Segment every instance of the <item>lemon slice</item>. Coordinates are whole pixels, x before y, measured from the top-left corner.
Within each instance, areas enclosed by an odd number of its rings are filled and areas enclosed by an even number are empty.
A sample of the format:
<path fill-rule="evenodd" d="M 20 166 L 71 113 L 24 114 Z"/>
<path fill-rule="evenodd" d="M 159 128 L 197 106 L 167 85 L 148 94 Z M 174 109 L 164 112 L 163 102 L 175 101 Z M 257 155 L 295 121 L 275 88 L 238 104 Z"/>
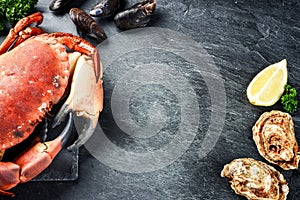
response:
<path fill-rule="evenodd" d="M 270 65 L 257 74 L 250 83 L 247 89 L 247 97 L 251 104 L 259 106 L 271 106 L 275 104 L 280 98 L 284 91 L 284 88 L 287 83 L 287 79 L 288 75 L 287 70 L 287 63 L 286 59 L 283 60 L 277 63 Z"/>

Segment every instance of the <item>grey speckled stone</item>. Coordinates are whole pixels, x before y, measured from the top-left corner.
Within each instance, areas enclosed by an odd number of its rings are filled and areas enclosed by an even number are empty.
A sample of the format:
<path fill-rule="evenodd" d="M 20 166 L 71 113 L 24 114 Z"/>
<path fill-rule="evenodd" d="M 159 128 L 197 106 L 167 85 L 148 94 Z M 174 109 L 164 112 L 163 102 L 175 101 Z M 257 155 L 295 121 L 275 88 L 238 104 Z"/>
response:
<path fill-rule="evenodd" d="M 210 55 L 220 72 L 224 81 L 226 96 L 226 113 L 224 126 L 221 135 L 212 151 L 205 157 L 200 159 L 198 153 L 208 127 L 209 118 L 211 114 L 211 100 L 208 94 L 208 88 L 203 79 L 198 73 L 193 71 L 189 62 L 170 53 L 158 51 L 148 52 L 146 49 L 116 58 L 114 63 L 104 72 L 105 100 L 104 111 L 100 119 L 100 124 L 107 137 L 116 145 L 128 151 L 139 152 L 146 152 L 161 148 L 174 138 L 180 122 L 180 108 L 177 97 L 170 91 L 165 88 L 155 85 L 146 85 L 139 88 L 131 99 L 130 112 L 135 123 L 142 127 L 146 127 L 150 116 L 160 117 L 165 115 L 167 122 L 161 132 L 149 138 L 143 139 L 122 132 L 114 121 L 110 106 L 110 98 L 116 86 L 115 84 L 126 71 L 126 66 L 135 66 L 139 60 L 151 60 L 158 63 L 162 62 L 167 63 L 176 71 L 182 73 L 192 85 L 196 93 L 201 115 L 197 134 L 188 150 L 177 160 L 169 166 L 153 172 L 133 174 L 114 169 L 104 164 L 89 153 L 85 147 L 80 148 L 79 159 L 79 177 L 77 181 L 69 182 L 31 182 L 12 189 L 17 195 L 15 199 L 149 199 L 245 199 L 234 193 L 225 179 L 220 177 L 220 173 L 224 165 L 236 158 L 249 157 L 264 161 L 257 151 L 252 138 L 251 127 L 264 111 L 281 108 L 279 104 L 269 108 L 255 107 L 248 103 L 245 90 L 252 77 L 267 65 L 279 61 L 284 58 L 288 59 L 289 82 L 300 90 L 299 80 L 300 46 L 300 3 L 296 1 L 231 1 L 179 0 L 173 1 L 157 0 L 157 8 L 149 26 L 167 28 L 186 35 L 202 45 Z M 68 15 L 63 13 L 52 14 L 48 10 L 49 1 L 41 0 L 36 9 L 45 13 L 46 19 L 42 26 L 49 31 L 67 31 L 76 34 L 76 30 Z M 275 167 L 283 173 L 289 183 L 290 191 L 288 199 L 299 199 L 300 183 L 298 170 L 284 171 Z M 109 38 L 120 32 L 109 19 L 96 19 L 104 28 Z M 87 11 L 98 1 L 88 0 L 86 1 L 74 1 L 74 4 Z M 300 143 L 300 138 L 298 133 L 300 120 L 298 111 L 294 116 L 295 127 L 297 139 Z M 150 110 L 155 103 L 166 109 L 165 113 L 157 113 L 155 109 Z M 132 5 L 135 1 L 130 0 L 126 5 Z M 155 71 L 147 76 L 155 76 Z"/>

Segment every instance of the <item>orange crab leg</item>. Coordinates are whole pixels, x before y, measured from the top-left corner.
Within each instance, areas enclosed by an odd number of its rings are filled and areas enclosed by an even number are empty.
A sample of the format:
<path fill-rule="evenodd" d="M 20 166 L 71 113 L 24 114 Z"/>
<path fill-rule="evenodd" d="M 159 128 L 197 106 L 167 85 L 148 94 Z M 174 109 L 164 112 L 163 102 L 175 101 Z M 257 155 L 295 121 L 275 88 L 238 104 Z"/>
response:
<path fill-rule="evenodd" d="M 36 27 L 27 27 L 26 29 L 19 32 L 19 38 L 18 36 L 9 47 L 7 50 L 8 51 L 13 48 L 17 46 L 23 42 L 27 39 L 35 35 L 38 35 L 42 33 L 46 33 L 45 32 L 43 29 Z"/>
<path fill-rule="evenodd" d="M 101 80 L 102 73 L 101 69 L 102 69 L 100 60 L 97 48 L 96 48 L 92 45 L 83 39 L 79 37 L 69 33 L 56 32 L 54 33 L 49 34 L 49 37 L 53 37 L 57 39 L 60 43 L 65 45 L 72 50 L 77 51 L 81 53 L 85 54 L 89 56 L 93 59 L 94 65 L 94 69 L 97 83 L 100 77 Z"/>
<path fill-rule="evenodd" d="M 19 157 L 13 162 L 18 165 L 21 169 L 19 178 L 21 183 L 26 182 L 37 176 L 39 174 L 47 167 L 49 166 L 53 159 L 58 153 L 62 148 L 62 143 L 60 138 L 56 138 L 55 140 L 48 142 L 42 143 L 40 142 L 36 144 L 32 147 L 26 151 Z"/>
<path fill-rule="evenodd" d="M 20 182 L 19 178 L 20 168 L 18 165 L 11 162 L 1 162 L 0 165 L 0 183 L 2 184 L 0 187 L 0 194 L 13 197 L 14 195 L 13 193 L 5 191 L 6 190 L 8 190 L 16 186 Z"/>
<path fill-rule="evenodd" d="M 6 38 L 0 46 L 0 55 L 1 55 L 7 51 L 14 42 L 19 36 L 19 32 L 23 30 L 31 24 L 35 22 L 37 26 L 42 23 L 43 19 L 43 17 L 42 13 L 38 12 L 23 18 L 19 21 L 17 23 L 14 28 L 10 29 L 8 36 Z"/>
<path fill-rule="evenodd" d="M 24 152 L 12 162 L 0 162 L 0 194 L 11 196 L 14 196 L 14 194 L 6 191 L 16 186 L 17 184 L 27 182 L 34 178 L 50 165 L 55 156 L 57 155 L 65 144 L 69 137 L 71 129 L 73 125 L 72 113 L 69 113 L 69 118 L 68 122 L 66 126 L 60 135 L 55 139 L 51 141 L 45 142 L 44 143 L 40 142 L 37 143 L 28 149 Z"/>

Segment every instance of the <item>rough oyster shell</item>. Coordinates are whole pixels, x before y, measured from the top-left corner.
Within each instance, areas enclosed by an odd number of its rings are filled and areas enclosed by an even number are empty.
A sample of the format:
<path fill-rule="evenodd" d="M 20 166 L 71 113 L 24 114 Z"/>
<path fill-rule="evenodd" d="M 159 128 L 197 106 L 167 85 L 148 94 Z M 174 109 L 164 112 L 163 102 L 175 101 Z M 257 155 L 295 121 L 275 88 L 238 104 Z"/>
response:
<path fill-rule="evenodd" d="M 237 194 L 244 196 L 249 199 L 264 200 L 286 200 L 289 190 L 287 183 L 282 174 L 281 174 L 274 168 L 260 161 L 255 160 L 251 158 L 241 158 L 234 160 L 230 163 L 224 166 L 224 168 L 221 173 L 221 176 L 227 178 L 231 185 L 231 187 L 235 192 Z"/>
<path fill-rule="evenodd" d="M 279 166 L 285 170 L 294 169 L 298 169 L 299 160 L 298 149 L 298 145 L 295 137 L 294 130 L 294 125 L 291 116 L 287 113 L 282 112 L 274 110 L 275 111 L 267 112 L 263 113 L 253 127 L 253 138 L 260 154 L 263 157 L 268 161 Z"/>

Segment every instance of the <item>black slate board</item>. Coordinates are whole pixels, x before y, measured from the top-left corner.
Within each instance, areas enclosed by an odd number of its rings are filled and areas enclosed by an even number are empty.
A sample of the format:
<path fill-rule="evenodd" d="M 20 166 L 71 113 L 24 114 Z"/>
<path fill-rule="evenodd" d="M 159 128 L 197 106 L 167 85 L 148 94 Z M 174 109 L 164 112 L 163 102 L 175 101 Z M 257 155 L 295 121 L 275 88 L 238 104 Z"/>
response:
<path fill-rule="evenodd" d="M 155 13 L 149 26 L 169 29 L 190 38 L 205 49 L 219 71 L 225 87 L 226 99 L 225 110 L 212 106 L 212 100 L 209 95 L 209 89 L 202 74 L 197 71 L 191 62 L 169 51 L 144 46 L 113 59 L 112 65 L 105 66 L 104 76 L 105 104 L 95 139 L 104 139 L 99 145 L 106 154 L 92 152 L 93 146 L 82 147 L 79 152 L 79 169 L 78 180 L 69 182 L 32 182 L 20 185 L 12 190 L 17 194 L 16 199 L 157 199 L 245 199 L 234 193 L 225 179 L 219 176 L 224 165 L 236 158 L 249 157 L 266 162 L 258 153 L 252 138 L 251 128 L 260 115 L 265 111 L 281 108 L 279 104 L 269 108 L 251 106 L 247 100 L 245 91 L 252 77 L 265 67 L 284 58 L 288 59 L 289 82 L 299 90 L 300 59 L 299 55 L 300 27 L 299 23 L 300 3 L 296 1 L 230 1 L 178 0 L 174 1 L 158 0 Z M 169 144 L 179 131 L 183 108 L 179 96 L 161 85 L 149 84 L 138 88 L 129 102 L 129 112 L 131 119 L 127 125 L 138 126 L 146 128 L 160 129 L 158 133 L 146 138 L 124 131 L 115 120 L 116 116 L 112 100 L 119 88 L 141 80 L 138 75 L 126 73 L 133 71 L 135 67 L 148 63 L 160 63 L 171 67 L 170 74 L 177 72 L 187 79 L 192 89 L 188 95 L 195 92 L 200 115 L 197 132 L 186 152 L 171 164 L 162 168 L 146 172 L 148 164 L 130 156 L 158 150 Z M 45 20 L 42 26 L 48 31 L 66 31 L 76 34 L 76 29 L 66 13 L 51 13 L 48 9 L 49 1 L 40 0 L 36 9 L 45 13 Z M 203 158 L 199 153 L 206 135 L 214 109 L 225 113 L 224 125 L 214 147 Z M 290 188 L 288 199 L 299 199 L 300 183 L 299 170 L 284 171 L 275 166 L 286 178 Z M 118 37 L 120 32 L 110 19 L 97 19 L 106 32 L 109 38 Z M 98 1 L 95 0 L 73 1 L 73 4 L 87 11 Z M 299 128 L 299 111 L 293 115 L 297 139 L 300 143 Z M 117 146 L 129 154 L 119 154 L 109 148 Z M 146 70 L 145 78 L 157 75 L 161 70 L 150 72 Z M 132 171 L 139 169 L 139 173 L 132 173 L 127 167 L 134 162 L 136 166 Z M 164 124 L 158 123 L 159 127 L 151 124 L 151 120 L 161 120 Z M 125 155 L 119 162 L 114 157 Z M 131 5 L 137 1 L 130 0 L 126 5 Z M 120 48 L 125 44 L 131 46 L 125 42 L 120 41 Z M 130 163 L 122 169 L 121 163 Z M 149 162 L 155 167 L 156 162 Z M 194 116 L 189 116 L 192 122 Z M 129 78 L 124 81 L 123 76 Z M 118 96 L 122 100 L 127 98 Z M 110 55 L 105 55 L 105 60 Z"/>

